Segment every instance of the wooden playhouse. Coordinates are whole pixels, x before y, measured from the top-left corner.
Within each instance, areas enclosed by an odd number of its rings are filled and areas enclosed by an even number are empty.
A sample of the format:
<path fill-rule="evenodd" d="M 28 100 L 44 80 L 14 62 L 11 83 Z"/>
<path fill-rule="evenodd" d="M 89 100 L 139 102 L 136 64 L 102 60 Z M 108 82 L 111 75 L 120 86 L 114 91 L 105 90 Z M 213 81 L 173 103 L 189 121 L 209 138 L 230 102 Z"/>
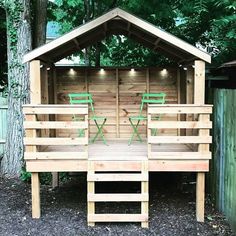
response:
<path fill-rule="evenodd" d="M 97 222 L 141 222 L 142 227 L 148 227 L 149 192 L 148 187 L 148 178 L 149 172 L 167 171 L 182 172 L 196 172 L 196 216 L 198 221 L 204 221 L 204 208 L 205 174 L 209 169 L 209 160 L 211 156 L 209 145 L 212 139 L 209 133 L 212 126 L 210 116 L 213 106 L 204 104 L 205 84 L 205 62 L 210 63 L 211 57 L 206 53 L 147 22 L 118 8 L 117 8 L 85 24 L 45 45 L 30 52 L 24 56 L 24 62 L 30 62 L 30 83 L 31 103 L 23 106 L 23 111 L 25 115 L 24 127 L 27 133 L 24 140 L 25 150 L 25 158 L 27 171 L 32 172 L 32 218 L 40 218 L 40 195 L 39 172 L 54 172 L 54 183 L 58 172 L 87 172 L 87 178 L 88 224 L 92 226 Z M 184 65 L 185 69 L 179 67 L 175 68 L 129 68 L 55 67 L 55 62 L 73 53 L 97 42 L 112 34 L 121 34 L 129 37 L 149 48 L 158 51 Z M 166 95 L 166 104 L 149 104 L 144 112 L 148 119 L 140 124 L 139 129 L 143 142 L 134 141 L 128 146 L 128 141 L 133 131 L 128 118 L 138 114 L 142 93 L 157 93 L 163 91 Z M 69 103 L 69 93 L 92 93 L 96 115 L 107 117 L 106 123 L 102 130 L 108 146 L 99 140 L 92 144 L 88 140 L 95 135 L 97 131 L 95 124 L 90 120 L 91 112 L 89 106 L 85 104 L 74 105 Z M 141 188 L 140 193 L 99 194 L 95 192 L 95 182 L 114 182 L 118 181 L 141 182 Z M 140 214 L 99 214 L 95 209 L 95 202 L 140 202 Z M 73 114 L 84 118 L 79 120 L 72 120 Z M 84 129 L 84 136 L 78 136 L 78 129 Z M 162 116 L 160 120 L 151 119 L 157 114 Z M 151 129 L 158 129 L 156 136 L 152 134 Z"/>

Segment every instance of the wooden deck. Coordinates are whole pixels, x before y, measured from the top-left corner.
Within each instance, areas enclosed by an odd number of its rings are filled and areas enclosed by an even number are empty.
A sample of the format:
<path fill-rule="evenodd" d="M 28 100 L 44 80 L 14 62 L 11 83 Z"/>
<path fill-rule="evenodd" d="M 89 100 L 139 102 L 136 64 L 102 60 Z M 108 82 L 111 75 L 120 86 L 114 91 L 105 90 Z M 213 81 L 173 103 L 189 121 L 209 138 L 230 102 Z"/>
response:
<path fill-rule="evenodd" d="M 132 171 L 140 168 L 140 162 L 147 159 L 149 164 L 149 171 L 155 172 L 156 171 L 208 171 L 209 169 L 209 158 L 195 158 L 194 156 L 195 152 L 186 144 L 161 144 L 153 146 L 152 151 L 161 153 L 160 158 L 150 159 L 148 160 L 148 153 L 146 140 L 142 143 L 134 142 L 128 147 L 128 140 L 108 140 L 108 147 L 99 141 L 94 144 L 88 144 L 88 157 L 81 158 L 82 155 L 75 156 L 79 153 L 83 153 L 82 148 L 77 146 L 48 146 L 44 148 L 43 152 L 36 153 L 32 159 L 33 160 L 27 159 L 27 170 L 31 172 L 45 172 L 64 171 L 87 172 L 88 160 L 95 161 L 95 166 L 96 170 L 117 171 L 121 170 Z M 176 155 L 169 157 L 168 153 L 171 153 L 176 151 Z M 50 155 L 50 153 L 58 153 L 58 157 L 56 154 L 47 158 L 47 154 Z M 183 156 L 183 152 L 190 155 Z M 44 158 L 41 157 L 43 154 Z"/>
<path fill-rule="evenodd" d="M 142 143 L 135 141 L 129 146 L 128 144 L 128 140 L 122 140 L 116 139 L 118 140 L 108 140 L 108 146 L 105 145 L 101 142 L 97 142 L 93 144 L 89 145 L 89 154 L 88 158 L 91 160 L 125 160 L 123 161 L 132 160 L 145 160 L 148 158 L 147 147 L 147 140 Z M 160 152 L 165 152 L 169 151 L 176 152 L 184 152 L 193 151 L 188 146 L 183 144 L 177 145 L 160 144 L 153 147 L 153 150 Z"/>
<path fill-rule="evenodd" d="M 28 105 L 24 106 L 26 137 L 24 138 L 26 167 L 27 171 L 32 172 L 32 214 L 33 218 L 40 218 L 40 195 L 39 172 L 87 172 L 88 206 L 88 225 L 92 226 L 97 222 L 110 221 L 108 222 L 121 221 L 140 222 L 143 227 L 148 227 L 148 180 L 149 172 L 165 171 L 197 172 L 196 187 L 196 215 L 198 221 L 204 221 L 204 190 L 205 172 L 209 171 L 209 160 L 212 156 L 208 146 L 211 142 L 210 129 L 212 125 L 209 118 L 212 111 L 212 107 L 208 105 L 201 106 L 197 105 L 171 104 L 173 105 L 149 105 L 148 110 L 148 120 L 147 139 L 142 143 L 134 142 L 128 147 L 128 140 L 117 139 L 112 141 L 108 139 L 108 146 L 99 141 L 94 144 L 89 143 L 88 107 L 75 105 Z M 107 181 L 115 182 L 118 181 L 132 181 L 141 183 L 141 195 L 137 194 L 133 197 L 132 201 L 139 202 L 141 197 L 141 214 L 134 214 L 130 215 L 122 214 L 98 214 L 95 210 L 95 203 L 101 201 L 109 201 L 109 199 L 120 201 L 126 200 L 127 196 L 120 193 L 119 195 L 113 194 L 109 195 L 109 198 L 96 192 L 95 183 Z M 173 121 L 167 120 L 156 121 L 151 118 L 157 114 L 176 114 L 177 116 L 193 114 L 194 119 L 178 120 Z M 83 116 L 82 121 L 54 120 L 49 119 L 49 114 L 58 115 L 60 114 L 73 115 L 77 114 Z M 56 132 L 49 132 L 56 129 L 75 130 L 84 129 L 84 136 L 82 137 L 67 135 L 62 137 L 58 136 Z M 177 131 L 174 135 L 160 134 L 156 136 L 152 135 L 152 129 L 174 129 Z"/>

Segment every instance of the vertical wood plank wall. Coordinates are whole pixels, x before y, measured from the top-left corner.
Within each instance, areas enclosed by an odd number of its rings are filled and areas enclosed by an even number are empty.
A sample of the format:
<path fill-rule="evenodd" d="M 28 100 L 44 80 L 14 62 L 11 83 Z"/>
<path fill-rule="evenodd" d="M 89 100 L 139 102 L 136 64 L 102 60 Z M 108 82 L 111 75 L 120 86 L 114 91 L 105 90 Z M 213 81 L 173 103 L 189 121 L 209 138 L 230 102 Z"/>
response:
<path fill-rule="evenodd" d="M 117 138 L 128 139 L 132 131 L 128 118 L 137 115 L 138 113 L 141 100 L 141 94 L 145 92 L 165 92 L 167 95 L 167 99 L 166 103 L 178 103 L 177 86 L 177 68 L 167 68 L 167 70 L 163 70 L 162 68 L 141 68 L 133 70 L 129 68 L 104 68 L 103 70 L 96 68 L 83 68 L 57 67 L 56 76 L 57 104 L 69 104 L 68 95 L 70 93 L 90 92 L 94 97 L 96 115 L 107 117 L 107 122 L 104 128 L 104 131 L 106 138 Z M 143 123 L 140 127 L 141 136 L 146 137 L 146 123 Z M 62 129 L 58 135 L 60 136 L 76 135 L 76 131 L 68 134 L 68 129 L 65 133 Z M 90 127 L 90 136 L 93 136 L 97 130 L 92 121 Z M 176 120 L 178 117 L 170 117 L 170 119 Z M 160 132 L 166 132 L 164 129 Z"/>
<path fill-rule="evenodd" d="M 236 103 L 232 101 L 236 101 L 236 90 L 232 89 L 212 89 L 212 101 L 214 106 L 213 123 L 214 124 L 213 129 L 213 157 L 211 167 L 210 177 L 211 181 L 210 183 L 212 195 L 218 209 L 223 212 L 226 217 L 229 221 L 235 233 L 236 231 L 236 174 L 236 151 L 235 147 L 236 143 Z"/>

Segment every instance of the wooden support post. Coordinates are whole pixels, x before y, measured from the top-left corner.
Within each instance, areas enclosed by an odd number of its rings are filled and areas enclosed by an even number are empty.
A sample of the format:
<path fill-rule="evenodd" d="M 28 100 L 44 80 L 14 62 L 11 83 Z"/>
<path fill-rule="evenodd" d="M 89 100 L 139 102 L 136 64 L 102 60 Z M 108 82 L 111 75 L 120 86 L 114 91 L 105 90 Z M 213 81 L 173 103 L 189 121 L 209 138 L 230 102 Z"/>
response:
<path fill-rule="evenodd" d="M 32 218 L 40 218 L 40 186 L 39 177 L 39 173 L 32 173 L 31 178 L 31 182 L 32 198 Z"/>
<path fill-rule="evenodd" d="M 149 68 L 147 68 L 146 71 L 146 92 L 149 93 L 150 93 L 150 75 Z"/>
<path fill-rule="evenodd" d="M 35 60 L 31 62 L 30 63 L 30 98 L 31 104 L 41 104 L 41 89 L 40 72 L 40 62 L 39 60 Z"/>
<path fill-rule="evenodd" d="M 181 103 L 180 96 L 180 70 L 178 67 L 177 72 L 177 103 L 180 104 Z M 177 120 L 180 121 L 180 116 L 181 115 L 177 114 Z M 177 130 L 177 134 L 179 137 L 180 133 L 180 129 Z"/>
<path fill-rule="evenodd" d="M 39 60 L 35 60 L 30 62 L 30 98 L 31 104 L 41 104 L 41 93 L 40 66 L 40 62 Z M 35 218 L 40 218 L 40 191 L 39 174 L 37 173 L 32 173 L 31 179 L 32 199 L 32 217 Z M 36 137 L 36 130 L 31 130 L 33 131 L 27 131 L 26 135 L 29 137 Z M 32 151 L 36 151 L 36 146 L 32 146 L 34 147 L 27 147 L 27 152 L 30 148 Z M 29 119 L 37 120 L 35 116 L 31 116 L 33 117 L 29 117 Z"/>
<path fill-rule="evenodd" d="M 199 105 L 203 105 L 205 102 L 205 62 L 203 61 L 196 60 L 195 63 L 194 84 L 194 104 Z M 197 221 L 204 222 L 204 217 L 205 197 L 205 173 L 201 172 L 197 172 L 196 189 L 196 215 Z M 206 148 L 205 144 L 201 144 L 200 146 L 199 144 L 199 151 L 204 151 L 205 147 Z M 204 131 L 199 131 L 199 135 L 204 135 Z M 201 119 L 201 117 L 198 118 Z"/>
<path fill-rule="evenodd" d="M 205 102 L 205 62 L 203 61 L 196 60 L 195 63 L 194 84 L 194 104 L 199 105 L 203 105 Z"/>
<path fill-rule="evenodd" d="M 194 92 L 194 72 L 192 67 L 188 67 L 187 69 L 186 84 L 186 103 L 189 104 L 193 104 L 194 102 L 194 96 L 193 98 Z"/>
<path fill-rule="evenodd" d="M 146 71 L 146 92 L 149 93 L 150 93 L 150 75 L 149 68 L 147 68 Z M 148 138 L 148 124 L 146 124 L 146 135 Z M 146 115 L 147 117 L 148 115 L 148 110 L 147 108 Z"/>
<path fill-rule="evenodd" d="M 116 138 L 119 138 L 120 136 L 120 126 L 119 122 L 120 124 L 119 108 L 119 71 L 117 67 L 116 72 Z"/>
<path fill-rule="evenodd" d="M 148 125 L 151 121 L 151 114 L 148 114 L 147 117 L 148 117 L 147 122 L 147 126 L 148 128 L 147 133 L 147 138 L 148 152 L 148 160 L 150 158 L 151 152 L 151 143 L 149 143 L 149 139 L 151 135 L 151 129 L 149 128 Z"/>
<path fill-rule="evenodd" d="M 180 70 L 178 67 L 177 72 L 177 103 L 180 104 L 181 103 L 180 99 L 181 101 L 180 94 Z"/>
<path fill-rule="evenodd" d="M 48 82 L 48 72 L 47 68 L 50 68 L 47 65 L 42 67 L 40 72 L 41 76 L 40 75 L 41 85 L 41 104 L 49 104 L 49 99 Z M 48 129 L 44 129 L 40 131 L 41 133 L 41 137 L 49 137 L 49 131 Z M 39 116 L 40 120 L 44 121 L 48 121 L 49 119 L 49 115 L 45 114 L 46 115 L 41 115 Z M 51 68 L 50 69 L 51 71 Z"/>
<path fill-rule="evenodd" d="M 52 70 L 52 78 L 54 97 L 54 104 L 57 104 L 57 82 L 56 69 L 53 65 Z M 52 172 L 52 188 L 55 188 L 59 186 L 59 173 L 57 172 Z M 54 135 L 54 137 L 57 137 L 57 130 L 55 130 Z M 55 113 L 54 118 L 55 122 L 57 120 L 57 116 Z"/>
<path fill-rule="evenodd" d="M 205 173 L 201 172 L 199 172 L 197 173 L 196 188 L 196 215 L 197 221 L 202 222 L 204 222 L 204 214 L 205 190 Z"/>
<path fill-rule="evenodd" d="M 88 199 L 87 204 L 88 204 L 87 208 L 88 207 L 87 211 L 88 217 L 87 216 L 88 226 L 95 226 L 95 222 L 91 222 L 89 218 L 89 215 L 94 215 L 95 213 L 95 202 Z M 95 194 L 95 182 L 93 181 L 88 181 L 87 184 L 87 192 L 88 196 L 90 194 Z M 95 173 L 94 168 L 94 162 L 92 161 L 88 161 L 88 175 L 91 175 Z"/>
<path fill-rule="evenodd" d="M 88 128 L 86 129 L 85 130 L 85 138 L 87 139 L 85 147 L 85 150 L 83 150 L 87 153 L 86 154 L 88 160 L 88 149 L 89 137 L 89 124 L 88 115 L 89 114 L 85 115 L 85 121 L 88 125 Z"/>
<path fill-rule="evenodd" d="M 148 216 L 149 209 L 149 205 L 148 203 L 150 202 L 146 201 L 142 201 L 141 204 L 141 213 L 142 215 L 146 215 Z M 143 194 L 147 194 L 149 193 L 148 188 L 149 182 L 147 181 L 142 181 L 141 186 L 141 193 Z M 142 164 L 142 174 L 144 175 L 148 174 L 148 161 L 143 161 Z M 144 228 L 148 228 L 148 218 L 147 216 L 147 220 L 142 222 L 141 225 Z"/>
<path fill-rule="evenodd" d="M 87 94 L 89 91 L 88 77 L 88 71 L 86 67 L 85 72 L 85 88 Z"/>
<path fill-rule="evenodd" d="M 186 104 L 193 104 L 194 102 L 194 72 L 192 66 L 190 66 L 187 68 L 186 81 Z M 192 114 L 186 114 L 186 121 L 193 121 L 194 119 L 194 115 Z M 191 136 L 194 135 L 193 132 L 195 130 L 191 129 L 186 129 L 186 134 L 187 136 Z M 189 144 L 188 146 L 192 149 L 194 149 L 194 144 Z"/>

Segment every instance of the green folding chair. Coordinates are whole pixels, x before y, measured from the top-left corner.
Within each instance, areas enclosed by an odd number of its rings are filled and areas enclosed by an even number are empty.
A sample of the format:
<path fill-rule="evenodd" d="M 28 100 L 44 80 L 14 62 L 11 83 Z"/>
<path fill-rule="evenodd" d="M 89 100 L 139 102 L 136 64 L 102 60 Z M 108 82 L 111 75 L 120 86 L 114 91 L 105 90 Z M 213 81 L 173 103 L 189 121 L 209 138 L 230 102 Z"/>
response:
<path fill-rule="evenodd" d="M 94 110 L 92 95 L 89 93 L 75 93 L 71 94 L 68 94 L 70 100 L 70 104 L 87 104 L 90 106 L 91 110 L 91 115 L 89 118 L 89 120 L 93 120 L 94 121 L 98 131 L 97 132 L 93 138 L 91 139 L 91 143 L 93 143 L 97 140 L 99 135 L 102 139 L 104 144 L 107 145 L 107 143 L 102 130 L 106 122 L 107 118 L 105 117 L 96 116 L 95 113 L 95 108 Z M 78 134 L 79 137 L 84 136 L 84 130 L 80 130 L 79 129 Z M 73 115 L 72 119 L 75 120 L 81 120 L 81 118 L 74 115 Z"/>
<path fill-rule="evenodd" d="M 131 144 L 135 136 L 136 135 L 139 141 L 142 142 L 142 139 L 139 133 L 138 132 L 138 127 L 141 121 L 143 121 L 147 120 L 147 117 L 143 115 L 142 116 L 144 105 L 147 104 L 164 104 L 165 102 L 165 100 L 166 94 L 162 92 L 163 93 L 146 93 L 142 94 L 142 98 L 138 116 L 129 117 L 129 121 L 133 129 L 133 132 L 128 144 L 129 145 Z M 159 115 L 153 119 L 158 120 L 162 119 L 161 118 L 161 116 Z M 155 129 L 153 135 L 156 135 L 157 131 L 157 129 Z"/>

